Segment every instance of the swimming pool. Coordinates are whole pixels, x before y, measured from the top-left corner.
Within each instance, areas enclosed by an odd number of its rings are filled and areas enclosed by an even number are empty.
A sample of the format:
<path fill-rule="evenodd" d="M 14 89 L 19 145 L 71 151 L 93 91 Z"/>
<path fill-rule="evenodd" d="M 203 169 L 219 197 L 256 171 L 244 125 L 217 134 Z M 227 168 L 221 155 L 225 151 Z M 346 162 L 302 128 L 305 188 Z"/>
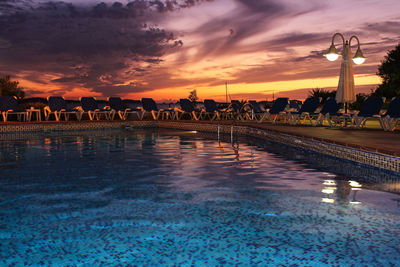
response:
<path fill-rule="evenodd" d="M 372 189 L 397 191 L 397 177 L 387 177 L 392 186 L 387 187 L 384 183 L 373 183 L 362 173 L 365 168 L 322 156 L 260 140 L 240 139 L 231 144 L 228 139 L 221 141 L 193 132 L 160 130 L 131 131 L 117 130 L 35 134 L 0 143 L 0 265 L 68 265 L 77 266 L 92 265 L 211 266 L 291 266 L 394 266 L 400 262 L 400 216 L 399 195 Z M 368 173 L 373 181 L 379 173 L 372 171 Z"/>

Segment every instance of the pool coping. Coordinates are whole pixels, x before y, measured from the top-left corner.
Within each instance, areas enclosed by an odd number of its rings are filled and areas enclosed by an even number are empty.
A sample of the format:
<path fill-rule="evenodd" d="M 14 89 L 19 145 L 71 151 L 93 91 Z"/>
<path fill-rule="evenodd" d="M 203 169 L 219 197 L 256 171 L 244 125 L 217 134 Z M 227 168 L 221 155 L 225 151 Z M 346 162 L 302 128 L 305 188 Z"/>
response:
<path fill-rule="evenodd" d="M 346 160 L 391 172 L 400 175 L 400 157 L 392 154 L 366 147 L 362 147 L 351 144 L 345 144 L 329 140 L 307 136 L 303 136 L 292 133 L 283 132 L 278 130 L 267 129 L 254 125 L 248 125 L 240 123 L 218 122 L 172 121 L 86 121 L 84 122 L 47 122 L 13 123 L 0 125 L 0 133 L 8 133 L 1 136 L 0 140 L 10 140 L 15 135 L 23 133 L 36 132 L 68 131 L 85 130 L 115 129 L 122 128 L 156 128 L 156 127 L 173 129 L 220 133 L 235 135 L 240 134 L 260 138 L 307 150 Z"/>

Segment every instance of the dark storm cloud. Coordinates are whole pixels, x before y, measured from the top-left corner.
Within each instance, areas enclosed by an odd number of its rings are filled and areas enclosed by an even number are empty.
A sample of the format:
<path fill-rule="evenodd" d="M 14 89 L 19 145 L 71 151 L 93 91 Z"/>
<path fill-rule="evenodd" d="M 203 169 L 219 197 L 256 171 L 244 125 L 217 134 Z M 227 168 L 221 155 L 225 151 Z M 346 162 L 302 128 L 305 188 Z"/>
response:
<path fill-rule="evenodd" d="M 30 78 L 31 73 L 56 73 L 60 78 L 52 79 L 52 83 L 80 86 L 104 93 L 112 93 L 112 88 L 117 93 L 128 90 L 137 91 L 145 90 L 140 86 L 122 85 L 125 81 L 135 78 L 135 74 L 144 73 L 141 64 L 156 64 L 160 62 L 159 58 L 169 49 L 182 46 L 182 42 L 176 39 L 173 33 L 164 30 L 156 26 L 148 26 L 152 19 L 160 13 L 176 9 L 189 7 L 202 1 L 198 0 L 166 1 L 151 1 L 137 0 L 124 4 L 117 2 L 111 4 L 99 3 L 92 5 L 75 5 L 63 2 L 50 2 L 42 3 L 34 1 L 0 0 L 0 52 L 1 60 L 0 71 L 17 74 L 22 72 L 27 73 L 23 78 Z M 35 79 L 46 84 L 47 80 Z"/>
<path fill-rule="evenodd" d="M 31 1 L 27 0 L 0 0 L 0 15 L 6 12 L 13 12 L 21 10 L 23 10 L 25 5 L 25 7 L 31 3 Z"/>

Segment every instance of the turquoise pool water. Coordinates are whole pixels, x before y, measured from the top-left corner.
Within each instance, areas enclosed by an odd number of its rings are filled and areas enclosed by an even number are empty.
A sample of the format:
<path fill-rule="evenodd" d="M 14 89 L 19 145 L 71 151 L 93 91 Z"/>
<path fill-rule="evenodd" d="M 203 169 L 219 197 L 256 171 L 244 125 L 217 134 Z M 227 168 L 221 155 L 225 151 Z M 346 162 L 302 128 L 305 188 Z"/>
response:
<path fill-rule="evenodd" d="M 399 178 L 322 156 L 259 140 L 240 139 L 231 144 L 229 139 L 220 141 L 198 133 L 156 130 L 130 131 L 116 130 L 42 134 L 23 136 L 1 141 L 0 149 L 0 266 L 39 266 L 127 266 L 310 266 L 398 266 L 400 261 L 400 195 L 377 190 L 398 191 Z M 375 183 L 379 175 L 389 182 Z"/>

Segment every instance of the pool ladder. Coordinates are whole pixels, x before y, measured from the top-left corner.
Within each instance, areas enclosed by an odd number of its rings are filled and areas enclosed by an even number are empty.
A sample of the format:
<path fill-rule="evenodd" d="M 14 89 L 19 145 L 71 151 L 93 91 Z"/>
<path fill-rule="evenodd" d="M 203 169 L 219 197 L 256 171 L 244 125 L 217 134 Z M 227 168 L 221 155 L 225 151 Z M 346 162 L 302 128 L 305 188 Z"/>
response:
<path fill-rule="evenodd" d="M 231 128 L 231 132 L 230 130 L 231 136 L 231 143 L 233 143 L 233 137 L 234 127 L 232 124 Z M 220 138 L 220 125 L 217 125 L 217 131 L 218 141 Z"/>

